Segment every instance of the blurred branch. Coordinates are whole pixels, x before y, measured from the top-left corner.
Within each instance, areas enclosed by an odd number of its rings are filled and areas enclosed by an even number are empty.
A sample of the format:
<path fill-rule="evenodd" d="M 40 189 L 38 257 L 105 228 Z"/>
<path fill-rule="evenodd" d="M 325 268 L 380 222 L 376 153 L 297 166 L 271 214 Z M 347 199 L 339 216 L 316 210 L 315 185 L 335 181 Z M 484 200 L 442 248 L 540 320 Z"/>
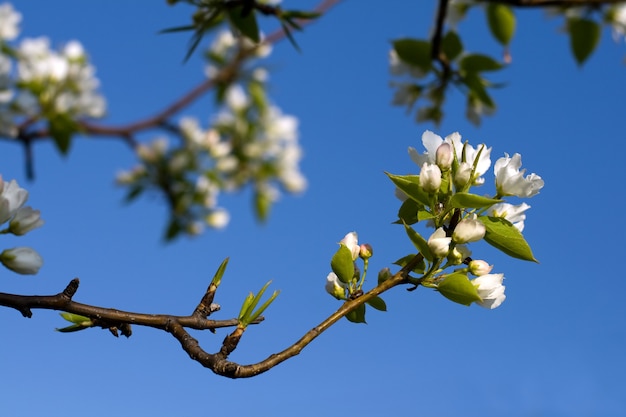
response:
<path fill-rule="evenodd" d="M 257 48 L 262 45 L 258 45 L 251 48 L 241 49 L 233 61 L 223 68 L 214 78 L 205 80 L 154 115 L 123 125 L 104 125 L 88 121 L 78 121 L 81 133 L 93 136 L 110 136 L 120 138 L 132 147 L 136 145 L 133 136 L 138 132 L 159 127 L 164 124 L 172 117 L 190 105 L 209 91 L 217 84 L 232 82 L 236 77 L 246 60 L 252 56 Z M 30 120 L 18 127 L 18 135 L 17 140 L 22 142 L 46 139 L 50 139 L 50 132 L 44 128 L 28 132 L 28 127 L 34 122 Z M 281 29 L 269 34 L 262 44 L 273 44 L 283 40 L 287 35 L 285 30 Z M 321 14 L 327 11 L 342 0 L 324 0 L 313 10 Z M 309 24 L 312 20 L 296 20 L 302 26 Z"/>
<path fill-rule="evenodd" d="M 556 7 L 597 6 L 624 3 L 624 0 L 476 0 L 476 2 L 483 3 L 496 3 L 505 4 L 517 7 Z"/>

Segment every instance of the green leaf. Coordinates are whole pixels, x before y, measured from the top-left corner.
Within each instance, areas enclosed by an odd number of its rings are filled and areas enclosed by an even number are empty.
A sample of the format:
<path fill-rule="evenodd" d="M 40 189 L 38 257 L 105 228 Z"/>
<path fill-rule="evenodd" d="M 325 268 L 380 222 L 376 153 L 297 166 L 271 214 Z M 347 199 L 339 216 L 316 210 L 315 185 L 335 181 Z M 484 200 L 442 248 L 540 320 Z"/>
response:
<path fill-rule="evenodd" d="M 433 219 L 437 217 L 437 216 L 425 210 L 419 210 L 417 214 L 418 221 L 421 221 Z"/>
<path fill-rule="evenodd" d="M 72 313 L 64 312 L 60 312 L 62 313 L 59 313 L 64 319 L 70 322 L 75 324 L 86 325 L 91 325 L 92 323 L 91 319 L 85 316 L 80 315 Z"/>
<path fill-rule="evenodd" d="M 600 25 L 591 20 L 583 18 L 570 18 L 567 23 L 567 27 L 570 35 L 570 45 L 575 58 L 578 64 L 582 65 L 595 49 L 600 39 L 601 31 Z"/>
<path fill-rule="evenodd" d="M 512 38 L 516 27 L 516 20 L 514 12 L 510 6 L 502 4 L 491 3 L 486 6 L 486 13 L 488 24 L 492 34 L 501 45 L 507 46 Z"/>
<path fill-rule="evenodd" d="M 418 213 L 422 205 L 413 200 L 409 198 L 403 202 L 399 210 L 398 215 L 399 220 L 395 223 L 404 223 L 410 225 L 419 221 Z"/>
<path fill-rule="evenodd" d="M 490 198 L 468 193 L 459 192 L 453 195 L 450 200 L 449 203 L 450 206 L 456 208 L 479 208 L 488 207 L 492 205 L 497 203 L 502 202 L 502 200 Z"/>
<path fill-rule="evenodd" d="M 257 220 L 263 223 L 268 219 L 272 204 L 272 200 L 268 194 L 264 192 L 258 191 L 254 193 L 254 202 L 255 212 Z"/>
<path fill-rule="evenodd" d="M 429 41 L 406 38 L 393 41 L 393 46 L 400 59 L 406 63 L 418 67 L 425 72 L 429 71 L 431 67 L 431 44 Z"/>
<path fill-rule="evenodd" d="M 351 252 L 343 243 L 334 255 L 331 260 L 331 267 L 332 271 L 336 274 L 339 280 L 344 283 L 350 283 L 354 275 L 355 270 Z"/>
<path fill-rule="evenodd" d="M 225 270 L 229 261 L 229 258 L 227 257 L 222 262 L 218 268 L 211 282 L 213 284 L 216 286 L 219 286 L 221 282 L 222 277 L 225 272 Z"/>
<path fill-rule="evenodd" d="M 461 273 L 454 273 L 444 278 L 437 286 L 437 290 L 445 297 L 457 303 L 469 306 L 473 302 L 482 301 L 475 286 L 471 282 L 465 274 Z"/>
<path fill-rule="evenodd" d="M 365 304 L 361 304 L 353 310 L 348 313 L 347 313 L 345 317 L 350 321 L 354 323 L 366 323 L 365 318 L 365 314 L 366 308 Z"/>
<path fill-rule="evenodd" d="M 260 42 L 259 30 L 255 14 L 253 10 L 244 10 L 244 6 L 240 6 L 236 7 L 228 8 L 228 17 L 231 22 L 241 33 L 243 35 L 247 37 L 256 43 Z"/>
<path fill-rule="evenodd" d="M 255 312 L 251 313 L 248 320 L 248 324 L 252 322 L 258 318 L 269 306 L 276 298 L 279 294 L 280 292 L 281 291 L 277 290 L 273 292 L 273 293 L 268 300 L 265 301 Z"/>
<path fill-rule="evenodd" d="M 433 261 L 433 256 L 431 252 L 427 242 L 422 236 L 409 226 L 405 224 L 405 229 L 410 239 L 414 245 L 423 256 L 426 260 Z"/>
<path fill-rule="evenodd" d="M 485 87 L 484 80 L 478 73 L 473 72 L 469 72 L 462 78 L 462 82 L 470 89 L 470 94 L 472 94 L 481 102 L 489 107 L 494 108 L 495 104 L 487 92 Z"/>
<path fill-rule="evenodd" d="M 250 309 L 250 306 L 254 300 L 254 294 L 250 292 L 245 298 L 239 313 L 238 318 L 239 321 L 242 322 L 246 319 L 246 315 Z"/>
<path fill-rule="evenodd" d="M 502 69 L 504 66 L 494 59 L 489 56 L 481 54 L 470 54 L 465 56 L 460 60 L 459 65 L 460 69 L 466 72 L 476 73 L 480 72 L 489 71 L 494 71 Z"/>
<path fill-rule="evenodd" d="M 415 254 L 410 254 L 399 259 L 392 263 L 399 266 L 404 267 L 417 255 Z M 420 263 L 416 266 L 415 266 L 411 272 L 420 273 L 420 274 L 425 272 L 425 262 L 423 258 Z"/>
<path fill-rule="evenodd" d="M 455 60 L 463 50 L 463 46 L 460 37 L 453 31 L 448 31 L 444 36 L 442 40 L 442 49 L 449 61 Z"/>
<path fill-rule="evenodd" d="M 66 155 L 68 153 L 71 143 L 71 136 L 78 131 L 78 125 L 69 115 L 63 114 L 57 114 L 49 119 L 48 127 L 50 135 L 53 139 L 57 148 L 62 155 Z"/>
<path fill-rule="evenodd" d="M 66 333 L 74 332 L 82 330 L 89 328 L 89 327 L 77 324 L 76 324 L 62 328 L 56 328 L 55 330 L 59 332 Z"/>
<path fill-rule="evenodd" d="M 381 311 L 387 311 L 386 303 L 385 303 L 383 299 L 377 296 L 376 296 L 365 302 L 369 305 L 375 309 Z"/>
<path fill-rule="evenodd" d="M 404 175 L 406 176 L 395 175 L 385 172 L 385 173 L 399 189 L 405 193 L 408 197 L 424 206 L 429 206 L 430 203 L 428 195 L 419 185 L 419 175 Z"/>
<path fill-rule="evenodd" d="M 176 217 L 172 217 L 169 223 L 164 236 L 165 241 L 169 242 L 176 238 L 182 231 L 183 229 Z"/>
<path fill-rule="evenodd" d="M 539 262 L 535 259 L 530 247 L 524 238 L 521 232 L 507 220 L 499 217 L 491 217 L 481 216 L 477 219 L 482 222 L 486 228 L 485 241 L 491 245 L 512 257 L 528 261 Z"/>
<path fill-rule="evenodd" d="M 132 186 L 124 199 L 126 203 L 129 203 L 136 199 L 141 193 L 145 190 L 143 186 L 139 185 L 136 185 Z"/>

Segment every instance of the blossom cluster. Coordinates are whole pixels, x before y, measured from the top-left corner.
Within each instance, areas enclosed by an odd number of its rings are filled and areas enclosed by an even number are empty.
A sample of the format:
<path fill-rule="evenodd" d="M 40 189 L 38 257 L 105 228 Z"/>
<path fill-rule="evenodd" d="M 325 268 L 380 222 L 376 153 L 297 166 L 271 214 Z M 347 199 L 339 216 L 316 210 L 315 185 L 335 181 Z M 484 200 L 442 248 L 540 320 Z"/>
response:
<path fill-rule="evenodd" d="M 491 166 L 492 149 L 483 144 L 475 147 L 463 141 L 459 132 L 443 138 L 427 130 L 421 137 L 426 152 L 419 153 L 415 148 L 409 147 L 409 156 L 420 168 L 420 175 L 399 175 L 387 174 L 397 187 L 396 194 L 403 202 L 398 214 L 398 223 L 403 224 L 408 236 L 418 252 L 399 259 L 394 263 L 402 267 L 411 266 L 410 273 L 422 273 L 418 279 L 409 274 L 403 275 L 403 282 L 435 289 L 449 300 L 466 305 L 475 303 L 485 308 L 492 309 L 499 307 L 506 298 L 503 273 L 492 273 L 493 266 L 483 259 L 473 259 L 469 244 L 483 240 L 510 256 L 525 260 L 536 261 L 522 234 L 529 204 L 523 203 L 515 205 L 503 200 L 508 197 L 527 198 L 537 195 L 544 185 L 543 178 L 533 173 L 526 175 L 526 170 L 521 169 L 521 156 L 506 154 L 495 162 L 493 171 L 495 178 L 495 192 L 493 197 L 471 193 L 472 188 L 486 184 L 485 176 Z M 338 300 L 349 300 L 361 296 L 365 273 L 361 274 L 355 262 L 359 258 L 363 259 L 366 272 L 372 252 L 370 245 L 358 245 L 357 232 L 350 232 L 340 242 L 340 247 L 331 260 L 332 272 L 327 275 L 325 290 Z M 365 306 L 361 305 L 346 316 L 350 321 L 364 322 Z M 428 238 L 423 237 L 411 226 L 418 223 L 434 229 Z M 379 297 L 368 298 L 367 304 L 382 311 L 387 307 Z M 392 274 L 389 268 L 383 268 L 378 275 L 379 284 L 391 278 Z"/>
<path fill-rule="evenodd" d="M 302 154 L 298 139 L 298 122 L 295 117 L 283 114 L 278 107 L 252 100 L 239 85 L 233 85 L 226 90 L 224 106 L 214 118 L 210 127 L 203 129 L 197 119 L 187 117 L 180 120 L 178 129 L 181 139 L 177 145 L 172 145 L 166 137 L 160 137 L 147 144 L 140 145 L 136 149 L 141 162 L 131 170 L 118 174 L 118 183 L 129 186 L 132 191 L 161 187 L 170 200 L 177 224 L 177 231 L 194 235 L 202 232 L 204 226 L 219 228 L 226 226 L 229 220 L 228 210 L 218 206 L 218 196 L 223 191 L 235 191 L 252 184 L 257 202 L 256 206 L 265 209 L 279 197 L 281 188 L 290 193 L 302 192 L 306 186 L 306 180 L 298 167 Z M 262 218 L 265 213 L 258 213 Z"/>
<path fill-rule="evenodd" d="M 543 179 L 535 173 L 527 174 L 521 167 L 521 155 L 515 153 L 512 157 L 506 154 L 495 162 L 493 171 L 495 178 L 495 194 L 492 198 L 469 193 L 471 188 L 485 184 L 484 176 L 490 168 L 492 148 L 482 144 L 476 148 L 463 141 L 459 133 L 453 133 L 444 139 L 429 130 L 422 135 L 422 142 L 427 151 L 419 153 L 413 148 L 409 148 L 409 156 L 420 168 L 418 183 L 420 189 L 428 196 L 426 200 L 434 202 L 435 210 L 429 210 L 428 204 L 417 208 L 429 214 L 429 225 L 436 229 L 426 241 L 434 261 L 446 259 L 444 267 L 465 264 L 465 268 L 454 271 L 477 276 L 471 282 L 476 290 L 474 301 L 485 308 L 497 308 L 504 300 L 503 274 L 490 274 L 492 267 L 484 260 L 473 260 L 466 244 L 484 239 L 490 226 L 494 235 L 498 222 L 504 222 L 499 230 L 505 238 L 520 235 L 524 228 L 525 212 L 531 207 L 525 203 L 515 205 L 502 201 L 504 197 L 530 198 L 538 194 L 544 185 Z M 446 290 L 438 287 L 449 275 L 441 274 L 429 281 L 447 297 Z M 528 253 L 517 253 L 521 259 L 535 260 Z M 490 236 L 488 242 L 498 246 L 497 237 Z M 454 301 L 466 303 L 467 299 L 457 299 L 451 296 Z M 464 204 L 464 211 L 458 208 Z M 460 289 L 455 285 L 454 292 Z"/>
<path fill-rule="evenodd" d="M 31 121 L 44 120 L 54 123 L 62 118 L 70 120 L 87 117 L 94 118 L 102 117 L 106 109 L 105 98 L 98 92 L 99 81 L 95 76 L 95 68 L 91 65 L 82 45 L 77 41 L 70 41 L 56 50 L 51 48 L 49 39 L 44 37 L 23 39 L 16 47 L 7 43 L 18 38 L 21 16 L 9 2 L 0 5 L 0 43 L 2 47 L 0 53 L 0 134 L 11 137 L 17 134 L 16 127 L 20 118 Z"/>
<path fill-rule="evenodd" d="M 12 234 L 17 236 L 21 236 L 43 225 L 43 221 L 40 216 L 40 210 L 35 210 L 29 206 L 24 206 L 28 198 L 28 191 L 20 187 L 14 179 L 9 182 L 5 182 L 0 175 L 0 225 L 9 223 L 4 229 L 0 229 L 0 234 Z M 0 253 L 0 262 L 7 268 L 20 274 L 36 274 L 42 265 L 43 261 L 40 255 L 34 250 L 28 247 L 15 247 L 17 248 L 7 249 Z"/>

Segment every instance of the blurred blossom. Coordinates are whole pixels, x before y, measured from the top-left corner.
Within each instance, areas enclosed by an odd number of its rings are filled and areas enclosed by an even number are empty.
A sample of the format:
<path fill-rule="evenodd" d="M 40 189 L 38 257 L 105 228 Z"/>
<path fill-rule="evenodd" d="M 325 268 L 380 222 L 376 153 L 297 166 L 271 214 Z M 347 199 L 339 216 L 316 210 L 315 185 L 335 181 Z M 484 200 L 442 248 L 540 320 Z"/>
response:
<path fill-rule="evenodd" d="M 544 187 L 544 182 L 541 177 L 533 173 L 523 177 L 526 170 L 519 170 L 522 164 L 521 159 L 521 155 L 517 153 L 510 157 L 505 152 L 505 156 L 497 160 L 494 166 L 495 179 L 497 192 L 499 196 L 531 197 L 539 193 L 539 190 Z"/>
<path fill-rule="evenodd" d="M 10 41 L 14 39 L 18 36 L 19 32 L 19 28 L 18 26 L 20 22 L 22 17 L 20 13 L 14 10 L 12 4 L 8 3 L 4 3 L 0 5 L 0 41 Z"/>
<path fill-rule="evenodd" d="M 488 274 L 477 277 L 471 281 L 477 288 L 478 294 L 482 300 L 481 302 L 476 302 L 481 306 L 490 309 L 494 309 L 501 305 L 507 296 L 504 293 L 505 287 L 502 283 L 504 278 L 504 274 Z"/>
<path fill-rule="evenodd" d="M 39 210 L 35 210 L 28 206 L 19 208 L 16 212 L 15 215 L 9 224 L 9 231 L 14 234 L 19 236 L 24 234 L 43 225 L 43 221 L 40 217 L 41 214 Z"/>
<path fill-rule="evenodd" d="M 244 109 L 248 106 L 249 102 L 248 98 L 240 85 L 236 84 L 230 86 L 227 90 L 225 96 L 225 101 L 230 108 L 235 111 L 240 111 Z"/>
<path fill-rule="evenodd" d="M 207 215 L 205 220 L 207 225 L 213 228 L 220 229 L 226 227 L 230 220 L 230 216 L 228 212 L 224 209 L 215 209 Z"/>
<path fill-rule="evenodd" d="M 27 247 L 19 247 L 5 250 L 0 255 L 0 262 L 9 269 L 17 273 L 27 275 L 32 275 L 37 273 L 43 264 L 43 260 L 37 252 L 31 248 Z"/>
<path fill-rule="evenodd" d="M 618 41 L 626 36 L 626 3 L 616 4 L 612 11 L 611 17 L 613 37 L 615 41 Z"/>
<path fill-rule="evenodd" d="M 13 217 L 16 213 L 18 209 L 22 207 L 28 198 L 28 191 L 20 187 L 14 179 L 9 182 L 4 182 L 0 175 L 0 224 L 4 223 Z"/>
<path fill-rule="evenodd" d="M 22 112 L 26 114 L 54 111 L 68 114 L 73 117 L 102 117 L 106 110 L 106 103 L 104 98 L 98 93 L 99 81 L 95 76 L 95 68 L 89 63 L 82 46 L 78 41 L 69 41 L 60 52 L 51 50 L 49 40 L 44 37 L 30 39 L 24 39 L 20 44 L 17 51 L 18 60 L 17 65 L 17 81 L 21 87 L 20 98 L 16 103 Z"/>
<path fill-rule="evenodd" d="M 526 217 L 525 212 L 531 207 L 525 203 L 522 203 L 518 205 L 514 205 L 507 203 L 497 203 L 489 208 L 487 212 L 488 216 L 503 218 L 507 220 L 513 224 L 521 233 L 524 228 L 524 221 Z"/>

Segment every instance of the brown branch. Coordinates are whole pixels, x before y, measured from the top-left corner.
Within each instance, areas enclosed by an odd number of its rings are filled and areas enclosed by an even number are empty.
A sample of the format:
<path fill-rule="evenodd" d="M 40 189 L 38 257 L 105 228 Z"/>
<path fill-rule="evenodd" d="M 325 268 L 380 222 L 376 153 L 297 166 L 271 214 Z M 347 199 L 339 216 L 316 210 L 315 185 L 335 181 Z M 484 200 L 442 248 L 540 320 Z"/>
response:
<path fill-rule="evenodd" d="M 267 358 L 255 364 L 241 365 L 226 359 L 228 355 L 236 346 L 243 332 L 239 327 L 230 335 L 225 338 L 222 348 L 218 354 L 209 354 L 202 349 L 197 340 L 192 337 L 181 326 L 174 323 L 165 330 L 172 334 L 180 343 L 182 348 L 188 353 L 189 357 L 219 375 L 231 378 L 249 378 L 265 372 L 285 361 L 297 355 L 310 343 L 335 323 L 350 312 L 374 297 L 396 286 L 409 283 L 408 276 L 412 269 L 422 261 L 422 255 L 418 254 L 403 268 L 389 279 L 358 298 L 346 302 L 334 313 L 308 332 L 294 344 L 282 351 L 271 355 Z"/>
<path fill-rule="evenodd" d="M 136 325 L 150 327 L 164 330 L 173 322 L 183 327 L 199 330 L 203 330 L 237 326 L 238 319 L 220 320 L 210 320 L 199 314 L 194 314 L 187 316 L 179 316 L 164 314 L 150 314 L 131 312 L 115 309 L 99 307 L 76 302 L 72 300 L 80 282 L 76 277 L 68 285 L 65 290 L 55 295 L 33 296 L 28 296 L 4 293 L 0 293 L 0 306 L 13 308 L 21 312 L 24 317 L 32 317 L 32 309 L 42 309 L 62 311 L 80 315 L 96 320 L 99 326 L 104 327 L 104 324 L 113 325 Z M 261 322 L 264 318 L 260 318 L 254 324 Z M 210 308 L 206 314 L 210 314 Z"/>
<path fill-rule="evenodd" d="M 485 3 L 496 3 L 505 4 L 516 7 L 559 7 L 557 6 L 566 7 L 595 6 L 618 4 L 619 3 L 624 3 L 624 0 L 475 0 L 476 2 Z"/>

